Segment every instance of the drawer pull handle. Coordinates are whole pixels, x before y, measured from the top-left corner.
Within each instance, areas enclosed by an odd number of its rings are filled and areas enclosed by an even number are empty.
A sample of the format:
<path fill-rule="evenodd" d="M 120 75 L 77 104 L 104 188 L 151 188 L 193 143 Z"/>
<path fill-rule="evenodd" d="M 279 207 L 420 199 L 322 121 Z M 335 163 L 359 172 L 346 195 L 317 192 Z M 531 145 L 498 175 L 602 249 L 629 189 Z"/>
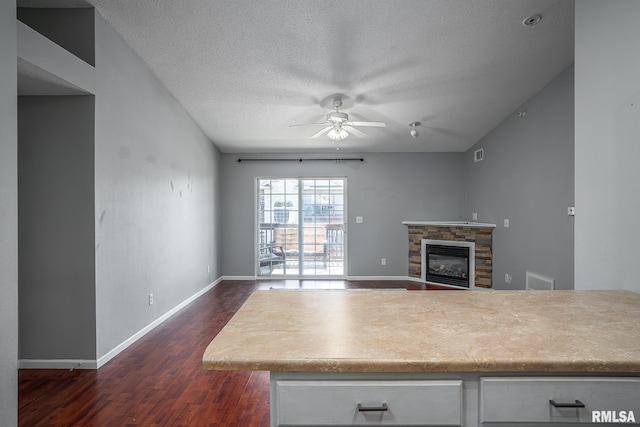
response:
<path fill-rule="evenodd" d="M 557 408 L 584 408 L 585 404 L 581 402 L 582 401 L 576 399 L 574 403 L 560 403 L 553 401 L 555 400 L 550 400 L 549 403 L 553 406 Z"/>
<path fill-rule="evenodd" d="M 363 406 L 359 403 L 358 402 L 357 407 L 358 412 L 384 412 L 388 411 L 388 407 L 386 403 L 383 403 L 382 406 L 376 407 L 367 407 Z"/>

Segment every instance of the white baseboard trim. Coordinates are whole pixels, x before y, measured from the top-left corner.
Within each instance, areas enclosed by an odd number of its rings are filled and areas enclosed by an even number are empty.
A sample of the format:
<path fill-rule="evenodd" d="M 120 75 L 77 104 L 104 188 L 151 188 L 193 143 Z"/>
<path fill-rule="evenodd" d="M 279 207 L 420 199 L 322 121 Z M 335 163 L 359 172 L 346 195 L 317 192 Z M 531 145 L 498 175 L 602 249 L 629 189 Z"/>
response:
<path fill-rule="evenodd" d="M 47 359 L 43 360 L 33 359 L 22 359 L 18 361 L 18 369 L 66 369 L 70 370 L 79 369 L 97 369 L 97 360 L 63 359 Z"/>
<path fill-rule="evenodd" d="M 101 357 L 97 361 L 97 368 L 100 368 L 142 337 L 168 319 L 183 308 L 210 290 L 215 286 L 222 281 L 222 277 L 219 278 L 179 304 L 126 340 Z"/>
<path fill-rule="evenodd" d="M 256 280 L 259 278 L 255 276 L 221 276 L 220 280 L 236 281 L 245 280 Z M 260 280 L 264 279 L 261 276 Z M 282 277 L 278 279 L 282 280 Z"/>
<path fill-rule="evenodd" d="M 361 280 L 368 280 L 389 281 L 416 281 L 420 282 L 420 279 L 408 276 L 347 276 L 346 280 L 352 280 L 356 281 Z"/>
<path fill-rule="evenodd" d="M 319 280 L 317 281 L 326 280 L 383 280 L 387 281 L 398 280 L 406 280 L 418 282 L 422 279 L 408 276 L 347 276 L 335 278 L 336 277 L 316 277 L 310 276 L 306 277 L 290 276 L 285 277 L 279 276 L 274 277 L 268 276 L 222 276 L 221 280 L 235 281 L 246 280 L 257 280 L 264 281 L 273 280 L 277 281 L 288 280 Z"/>

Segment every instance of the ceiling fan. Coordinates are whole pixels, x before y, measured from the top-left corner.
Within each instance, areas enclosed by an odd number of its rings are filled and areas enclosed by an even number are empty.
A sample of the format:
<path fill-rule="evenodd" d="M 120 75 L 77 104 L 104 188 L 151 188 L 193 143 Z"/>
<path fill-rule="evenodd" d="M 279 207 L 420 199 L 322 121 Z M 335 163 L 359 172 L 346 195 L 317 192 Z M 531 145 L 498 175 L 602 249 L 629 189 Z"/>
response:
<path fill-rule="evenodd" d="M 366 121 L 350 121 L 348 114 L 341 112 L 342 102 L 341 98 L 335 98 L 332 103 L 336 111 L 326 114 L 326 121 L 322 123 L 314 123 L 299 125 L 290 125 L 294 126 L 324 125 L 325 127 L 311 136 L 311 138 L 316 138 L 326 133 L 329 138 L 336 142 L 343 140 L 352 134 L 358 137 L 366 137 L 366 133 L 356 128 L 356 126 L 361 127 L 384 127 L 387 125 L 382 122 Z"/>

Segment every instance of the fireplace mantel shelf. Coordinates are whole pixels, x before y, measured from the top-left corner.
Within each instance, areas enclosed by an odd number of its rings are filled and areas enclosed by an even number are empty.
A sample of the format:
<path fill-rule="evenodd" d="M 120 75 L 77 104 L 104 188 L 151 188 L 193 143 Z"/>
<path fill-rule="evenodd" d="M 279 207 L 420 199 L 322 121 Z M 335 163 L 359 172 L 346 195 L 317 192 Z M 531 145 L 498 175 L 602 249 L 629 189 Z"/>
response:
<path fill-rule="evenodd" d="M 401 223 L 405 225 L 422 226 L 438 226 L 461 227 L 486 228 L 495 228 L 496 224 L 462 221 L 424 221 L 406 220 Z"/>

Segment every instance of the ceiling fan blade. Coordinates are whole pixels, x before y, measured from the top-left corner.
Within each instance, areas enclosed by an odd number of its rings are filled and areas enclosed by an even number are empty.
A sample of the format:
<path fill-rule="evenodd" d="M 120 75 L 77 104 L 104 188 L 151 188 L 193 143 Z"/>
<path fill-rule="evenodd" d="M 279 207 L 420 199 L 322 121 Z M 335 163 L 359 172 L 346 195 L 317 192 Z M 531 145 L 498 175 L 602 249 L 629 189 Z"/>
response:
<path fill-rule="evenodd" d="M 382 122 L 348 122 L 347 124 L 352 126 L 369 127 L 386 127 L 386 124 Z"/>
<path fill-rule="evenodd" d="M 360 130 L 353 127 L 351 126 L 345 125 L 341 127 L 344 129 L 351 134 L 352 134 L 358 137 L 364 137 L 368 135 L 364 132 L 360 131 Z"/>
<path fill-rule="evenodd" d="M 315 123 L 297 124 L 289 125 L 289 127 L 294 127 L 307 126 L 318 125 L 322 125 L 326 126 L 328 124 L 325 122 L 321 123 Z"/>
<path fill-rule="evenodd" d="M 328 126 L 324 128 L 311 136 L 311 138 L 316 138 L 329 131 L 334 127 L 332 126 Z"/>

